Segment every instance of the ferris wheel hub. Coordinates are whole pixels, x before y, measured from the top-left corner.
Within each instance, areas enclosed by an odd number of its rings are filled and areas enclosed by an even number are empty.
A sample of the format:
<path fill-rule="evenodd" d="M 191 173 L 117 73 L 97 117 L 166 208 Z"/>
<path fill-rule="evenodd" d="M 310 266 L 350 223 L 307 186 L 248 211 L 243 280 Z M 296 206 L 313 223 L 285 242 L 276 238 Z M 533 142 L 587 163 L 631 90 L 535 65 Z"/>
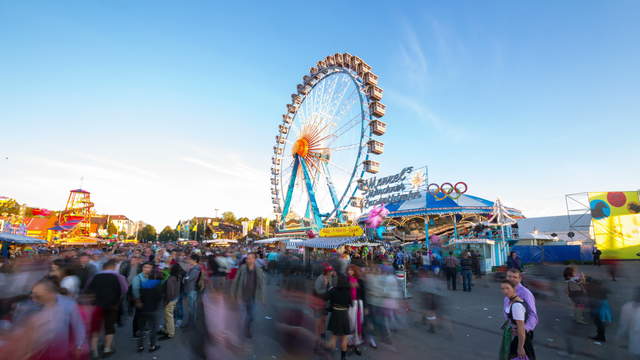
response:
<path fill-rule="evenodd" d="M 298 155 L 303 158 L 307 157 L 309 153 L 309 141 L 306 137 L 302 137 L 298 139 L 297 139 L 292 147 L 292 156 Z"/>

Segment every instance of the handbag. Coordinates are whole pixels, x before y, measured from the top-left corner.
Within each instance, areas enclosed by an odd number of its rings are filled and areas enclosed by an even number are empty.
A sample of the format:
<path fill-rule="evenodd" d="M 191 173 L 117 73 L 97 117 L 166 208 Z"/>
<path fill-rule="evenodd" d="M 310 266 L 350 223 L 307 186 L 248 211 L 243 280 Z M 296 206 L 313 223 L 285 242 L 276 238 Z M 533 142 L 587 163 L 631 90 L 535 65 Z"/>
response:
<path fill-rule="evenodd" d="M 499 356 L 499 360 L 510 360 L 510 352 L 512 337 L 512 331 L 509 320 L 506 320 L 501 327 L 503 330 L 500 348 Z"/>

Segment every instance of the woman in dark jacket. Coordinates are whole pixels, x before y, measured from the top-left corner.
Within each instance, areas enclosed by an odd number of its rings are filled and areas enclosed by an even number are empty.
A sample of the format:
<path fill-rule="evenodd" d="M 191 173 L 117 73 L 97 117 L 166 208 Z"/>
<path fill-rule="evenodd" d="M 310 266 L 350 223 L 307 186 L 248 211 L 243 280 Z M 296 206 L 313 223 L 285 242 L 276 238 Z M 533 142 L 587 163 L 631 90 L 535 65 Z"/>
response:
<path fill-rule="evenodd" d="M 336 340 L 340 339 L 341 355 L 341 359 L 346 359 L 346 354 L 348 346 L 348 341 L 349 335 L 353 333 L 350 323 L 349 313 L 349 309 L 352 304 L 351 289 L 348 278 L 341 274 L 338 278 L 336 287 L 332 288 L 328 293 L 329 309 L 331 313 L 328 325 L 328 330 L 332 332 L 331 338 L 328 344 L 329 349 L 334 349 L 336 345 Z"/>

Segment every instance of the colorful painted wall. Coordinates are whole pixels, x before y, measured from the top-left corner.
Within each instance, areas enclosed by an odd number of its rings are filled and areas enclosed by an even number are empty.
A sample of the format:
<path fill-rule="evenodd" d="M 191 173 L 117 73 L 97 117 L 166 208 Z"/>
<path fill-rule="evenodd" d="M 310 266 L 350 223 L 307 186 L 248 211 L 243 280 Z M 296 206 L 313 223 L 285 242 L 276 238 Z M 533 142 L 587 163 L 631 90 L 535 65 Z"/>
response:
<path fill-rule="evenodd" d="M 594 192 L 588 194 L 592 219 L 592 231 L 596 244 L 601 251 L 603 259 L 640 259 L 640 217 L 640 200 L 638 191 L 627 191 L 623 192 Z"/>

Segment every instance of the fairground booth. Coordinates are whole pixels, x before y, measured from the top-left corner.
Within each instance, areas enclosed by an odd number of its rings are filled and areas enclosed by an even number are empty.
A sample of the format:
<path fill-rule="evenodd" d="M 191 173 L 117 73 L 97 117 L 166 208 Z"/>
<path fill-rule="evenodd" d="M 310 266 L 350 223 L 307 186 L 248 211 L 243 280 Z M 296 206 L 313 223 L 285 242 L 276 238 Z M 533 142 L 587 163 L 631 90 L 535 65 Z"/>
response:
<path fill-rule="evenodd" d="M 515 219 L 523 218 L 522 212 L 514 208 L 503 206 L 500 200 L 492 201 L 468 194 L 468 185 L 463 182 L 427 185 L 427 173 L 426 168 L 407 167 L 397 174 L 381 178 L 373 178 L 361 187 L 363 196 L 353 200 L 361 202 L 366 209 L 376 209 L 383 212 L 384 217 L 379 226 L 374 225 L 375 229 L 367 232 L 368 238 L 382 240 L 400 245 L 415 244 L 423 244 L 422 249 L 429 249 L 437 258 L 449 251 L 459 254 L 466 249 L 476 250 L 484 260 L 484 269 L 489 270 L 494 266 L 500 266 L 506 262 L 510 243 L 514 243 L 512 226 L 516 223 Z M 370 220 L 372 210 L 358 219 L 363 224 Z"/>

